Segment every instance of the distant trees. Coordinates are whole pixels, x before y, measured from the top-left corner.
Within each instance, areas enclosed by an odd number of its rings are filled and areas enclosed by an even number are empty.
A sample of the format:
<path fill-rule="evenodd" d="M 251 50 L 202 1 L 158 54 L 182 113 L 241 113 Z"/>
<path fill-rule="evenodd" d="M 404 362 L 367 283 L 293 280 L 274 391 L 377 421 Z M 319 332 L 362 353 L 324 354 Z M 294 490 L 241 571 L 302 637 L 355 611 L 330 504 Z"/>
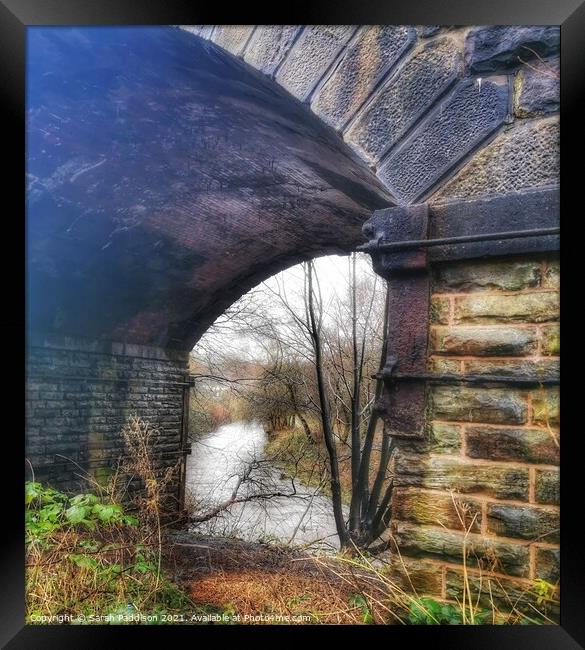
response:
<path fill-rule="evenodd" d="M 341 547 L 348 549 L 354 546 L 374 552 L 386 547 L 381 538 L 390 521 L 392 488 L 391 464 L 393 451 L 391 438 L 383 430 L 375 405 L 381 394 L 382 384 L 371 378 L 385 362 L 387 322 L 387 295 L 383 282 L 356 253 L 348 257 L 347 271 L 340 276 L 333 292 L 324 293 L 313 261 L 304 262 L 296 293 L 281 277 L 276 277 L 253 291 L 235 304 L 197 351 L 199 362 L 208 371 L 200 373 L 227 387 L 247 404 L 245 418 L 262 420 L 270 431 L 301 427 L 311 444 L 323 446 L 328 469 L 332 506 Z"/>

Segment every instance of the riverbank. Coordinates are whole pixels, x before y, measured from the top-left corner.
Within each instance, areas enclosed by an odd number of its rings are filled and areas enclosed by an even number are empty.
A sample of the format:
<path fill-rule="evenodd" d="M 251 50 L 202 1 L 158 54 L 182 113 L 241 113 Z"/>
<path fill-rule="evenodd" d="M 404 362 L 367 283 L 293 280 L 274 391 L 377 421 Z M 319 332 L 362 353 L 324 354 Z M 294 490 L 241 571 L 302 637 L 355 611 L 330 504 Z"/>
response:
<path fill-rule="evenodd" d="M 182 531 L 169 533 L 165 565 L 166 570 L 194 604 L 207 613 L 207 617 L 199 622 L 227 624 L 231 623 L 268 624 L 331 624 L 398 623 L 406 618 L 406 612 L 389 601 L 379 574 L 355 560 L 346 560 L 337 556 L 316 555 L 302 550 L 275 544 L 246 542 L 242 540 L 195 535 Z"/>
<path fill-rule="evenodd" d="M 331 497 L 331 490 L 328 478 L 328 464 L 327 453 L 322 441 L 309 440 L 306 434 L 299 425 L 294 428 L 287 428 L 272 432 L 268 435 L 268 441 L 265 447 L 265 455 L 273 460 L 273 464 L 288 476 L 294 477 L 304 485 L 318 489 L 321 494 Z M 341 456 L 339 465 L 342 500 L 345 505 L 349 506 L 351 498 L 351 465 L 350 458 Z"/>

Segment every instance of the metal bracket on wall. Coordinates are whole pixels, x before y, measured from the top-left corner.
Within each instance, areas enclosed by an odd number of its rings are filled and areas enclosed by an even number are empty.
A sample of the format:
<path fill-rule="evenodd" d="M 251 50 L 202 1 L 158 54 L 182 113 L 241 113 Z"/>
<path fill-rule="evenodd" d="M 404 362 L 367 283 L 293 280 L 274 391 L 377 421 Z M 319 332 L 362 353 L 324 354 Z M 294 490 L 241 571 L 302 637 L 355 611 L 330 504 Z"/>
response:
<path fill-rule="evenodd" d="M 418 241 L 427 239 L 429 224 L 429 213 L 427 204 L 397 207 L 375 212 L 363 227 L 364 234 L 369 237 L 368 251 L 372 257 L 374 270 L 388 281 L 389 298 L 388 307 L 387 358 L 382 372 L 387 378 L 397 371 L 410 374 L 423 373 L 426 369 L 426 358 L 428 331 L 430 283 L 427 249 L 420 247 L 387 252 L 380 245 L 386 241 Z M 387 382 L 381 397 L 376 406 L 389 432 L 394 437 L 421 437 L 423 433 L 427 384 L 425 380 L 406 382 Z"/>
<path fill-rule="evenodd" d="M 462 201 L 430 207 L 426 204 L 393 207 L 375 212 L 363 227 L 363 233 L 370 241 L 357 249 L 371 254 L 374 271 L 389 282 L 387 358 L 385 365 L 375 377 L 383 379 L 386 385 L 377 406 L 388 431 L 394 438 L 424 438 L 426 395 L 429 384 L 435 382 L 452 384 L 535 386 L 558 384 L 558 379 L 531 377 L 438 375 L 426 372 L 430 301 L 429 263 L 489 257 L 503 257 L 515 254 L 548 252 L 559 250 L 559 197 L 557 189 L 546 189 L 472 201 Z"/>

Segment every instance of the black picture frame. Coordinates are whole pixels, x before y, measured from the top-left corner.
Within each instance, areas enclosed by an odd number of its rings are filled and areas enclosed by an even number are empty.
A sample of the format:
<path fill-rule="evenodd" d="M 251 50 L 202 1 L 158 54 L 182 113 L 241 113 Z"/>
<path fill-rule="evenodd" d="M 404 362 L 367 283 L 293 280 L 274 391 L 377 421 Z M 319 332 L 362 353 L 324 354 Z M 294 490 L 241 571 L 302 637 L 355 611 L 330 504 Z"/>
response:
<path fill-rule="evenodd" d="M 541 0 L 529 3 L 519 0 L 459 0 L 431 5 L 423 0 L 361 0 L 357 2 L 301 2 L 257 12 L 248 4 L 243 4 L 234 12 L 221 16 L 210 5 L 192 8 L 180 0 L 131 0 L 0 0 L 0 103 L 5 112 L 4 158 L 10 163 L 3 174 L 5 193 L 13 194 L 13 210 L 4 212 L 5 246 L 18 256 L 24 249 L 24 159 L 25 39 L 29 25 L 85 25 L 270 24 L 452 24 L 464 25 L 507 24 L 548 24 L 561 25 L 561 110 L 563 163 L 562 207 L 571 206 L 569 194 L 579 192 L 579 183 L 570 183 L 568 159 L 579 160 L 578 123 L 584 84 L 585 4 L 580 0 Z M 570 504 L 571 495 L 579 495 L 580 462 L 577 447 L 581 433 L 576 429 L 564 439 L 561 463 L 561 487 L 563 495 L 561 558 L 561 617 L 559 626 L 395 627 L 374 630 L 385 643 L 420 643 L 428 637 L 433 648 L 558 649 L 585 648 L 585 577 L 578 507 Z M 24 626 L 24 527 L 20 489 L 22 478 L 20 460 L 24 455 L 21 412 L 16 408 L 14 425 L 3 429 L 7 445 L 9 437 L 14 445 L 11 452 L 5 452 L 3 528 L 0 537 L 3 547 L 0 559 L 0 643 L 7 649 L 65 647 L 85 648 L 122 647 L 146 633 L 151 644 L 155 635 L 166 639 L 177 634 L 202 643 L 202 627 L 165 626 L 150 628 L 139 626 Z M 15 277 L 22 261 L 11 261 L 5 250 L 5 284 L 13 291 L 13 307 L 4 307 L 0 320 L 5 346 L 11 348 L 15 366 L 6 372 L 12 379 L 4 396 L 8 406 L 19 404 L 21 385 L 15 378 L 22 372 L 21 353 L 24 349 L 24 287 Z M 251 628 L 225 626 L 211 631 L 216 639 L 241 643 L 251 632 Z M 374 628 L 342 629 L 344 635 L 365 640 Z M 292 634 L 316 634 L 316 628 L 298 626 Z M 292 637 L 290 628 L 269 629 Z M 333 626 L 325 626 L 327 636 Z"/>

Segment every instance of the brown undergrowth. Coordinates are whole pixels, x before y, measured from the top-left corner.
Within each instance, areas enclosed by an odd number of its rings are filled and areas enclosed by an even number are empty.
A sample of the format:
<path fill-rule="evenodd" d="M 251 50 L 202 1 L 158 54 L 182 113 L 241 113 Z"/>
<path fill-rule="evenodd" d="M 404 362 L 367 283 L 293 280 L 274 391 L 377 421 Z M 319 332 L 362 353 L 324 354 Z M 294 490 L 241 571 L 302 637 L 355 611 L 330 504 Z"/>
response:
<path fill-rule="evenodd" d="M 373 611 L 364 592 L 371 589 L 374 573 L 343 565 L 333 557 L 317 557 L 300 550 L 268 544 L 250 543 L 239 540 L 208 537 L 195 538 L 191 535 L 174 535 L 164 565 L 195 604 L 215 607 L 219 611 L 238 614 L 242 623 L 249 617 L 265 617 L 265 623 L 273 623 L 281 617 L 308 623 L 343 624 L 386 623 L 391 622 L 385 611 Z"/>

